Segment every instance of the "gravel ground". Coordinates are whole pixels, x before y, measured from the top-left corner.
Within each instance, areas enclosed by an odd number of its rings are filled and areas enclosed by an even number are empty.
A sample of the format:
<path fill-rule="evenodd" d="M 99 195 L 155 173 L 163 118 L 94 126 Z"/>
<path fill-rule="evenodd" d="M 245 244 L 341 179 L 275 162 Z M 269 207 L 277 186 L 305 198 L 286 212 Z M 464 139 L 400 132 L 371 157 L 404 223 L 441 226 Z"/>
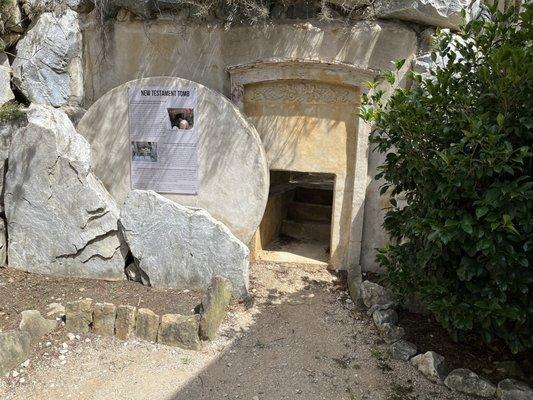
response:
<path fill-rule="evenodd" d="M 369 317 L 352 304 L 337 277 L 321 268 L 306 266 L 290 266 L 256 262 L 251 269 L 251 288 L 255 304 L 247 310 L 241 305 L 233 305 L 217 340 L 205 344 L 200 353 L 138 341 L 121 342 L 89 335 L 69 340 L 61 329 L 37 345 L 27 368 L 20 367 L 18 376 L 0 380 L 0 398 L 7 400 L 77 399 L 81 400 L 148 399 L 178 400 L 221 399 L 275 400 L 288 399 L 316 400 L 320 399 L 373 400 L 445 400 L 470 398 L 453 393 L 443 386 L 429 382 L 409 364 L 389 359 L 386 346 L 380 339 Z"/>

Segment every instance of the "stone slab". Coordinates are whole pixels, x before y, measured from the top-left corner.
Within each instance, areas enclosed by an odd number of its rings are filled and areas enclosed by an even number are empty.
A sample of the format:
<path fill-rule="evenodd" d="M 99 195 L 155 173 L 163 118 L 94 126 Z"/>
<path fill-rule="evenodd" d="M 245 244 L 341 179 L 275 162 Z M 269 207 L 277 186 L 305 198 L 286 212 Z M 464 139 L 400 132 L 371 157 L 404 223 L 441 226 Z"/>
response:
<path fill-rule="evenodd" d="M 246 296 L 249 278 L 248 261 L 249 249 L 232 234 L 224 224 L 216 220 L 204 210 L 181 206 L 152 191 L 133 190 L 129 194 L 121 210 L 120 223 L 123 236 L 140 270 L 147 275 L 152 286 L 185 289 L 206 289 L 214 276 L 221 276 L 231 281 L 236 295 Z"/>
<path fill-rule="evenodd" d="M 262 218 L 268 197 L 269 183 L 269 174 L 265 153 L 258 133 L 231 102 L 221 94 L 189 80 L 169 77 L 154 77 L 130 81 L 117 87 L 106 94 L 92 105 L 77 126 L 78 130 L 92 144 L 94 171 L 120 206 L 130 190 L 130 154 L 128 116 L 128 90 L 130 86 L 196 87 L 198 98 L 198 104 L 195 112 L 199 137 L 198 154 L 199 170 L 198 169 L 199 187 L 198 195 L 162 194 L 167 198 L 181 205 L 197 207 L 207 210 L 213 217 L 221 221 L 245 244 L 249 243 Z"/>
<path fill-rule="evenodd" d="M 122 305 L 117 307 L 116 313 L 115 330 L 115 335 L 118 339 L 123 340 L 127 340 L 135 335 L 135 326 L 137 314 L 137 311 L 136 307 L 127 305 Z"/>
<path fill-rule="evenodd" d="M 139 338 L 148 341 L 156 342 L 159 328 L 160 320 L 159 316 L 152 311 L 144 308 L 139 308 L 137 314 L 135 330 L 135 335 Z"/>
<path fill-rule="evenodd" d="M 94 334 L 106 336 L 113 336 L 115 332 L 116 308 L 115 304 L 109 303 L 95 303 L 93 309 L 93 324 L 92 328 Z"/>
<path fill-rule="evenodd" d="M 53 331 L 57 327 L 58 323 L 56 320 L 49 320 L 44 318 L 39 311 L 35 310 L 26 310 L 21 312 L 22 318 L 19 326 L 20 330 L 28 332 L 30 335 L 32 343 L 38 342 L 42 337 L 48 334 Z"/>
<path fill-rule="evenodd" d="M 67 303 L 65 309 L 65 331 L 73 333 L 88 333 L 90 330 L 90 326 L 93 321 L 93 299 L 83 299 L 81 300 L 75 301 Z"/>
<path fill-rule="evenodd" d="M 199 350 L 201 347 L 201 343 L 198 334 L 199 330 L 198 320 L 197 316 L 183 316 L 176 314 L 166 314 L 162 316 L 158 334 L 158 342 L 166 345 L 179 347 L 194 350 Z"/>
<path fill-rule="evenodd" d="M 216 336 L 218 329 L 226 314 L 226 309 L 231 301 L 232 285 L 230 281 L 224 278 L 218 276 L 213 278 L 210 286 L 207 290 L 202 301 L 202 311 L 200 319 L 200 335 L 203 340 L 213 340 Z"/>

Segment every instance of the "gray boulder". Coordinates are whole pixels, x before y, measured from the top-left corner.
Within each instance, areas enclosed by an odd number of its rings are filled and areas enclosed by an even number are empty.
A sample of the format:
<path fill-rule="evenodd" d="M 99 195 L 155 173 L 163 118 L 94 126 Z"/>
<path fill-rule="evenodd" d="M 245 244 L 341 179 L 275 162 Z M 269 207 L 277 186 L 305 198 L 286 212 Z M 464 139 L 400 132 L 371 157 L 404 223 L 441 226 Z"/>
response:
<path fill-rule="evenodd" d="M 454 29 L 458 29 L 463 21 L 462 10 L 466 11 L 467 20 L 477 17 L 480 11 L 480 0 L 449 0 L 445 1 L 441 0 L 379 0 L 374 3 L 377 18 L 390 18 L 411 21 L 423 25 Z"/>
<path fill-rule="evenodd" d="M 398 315 L 395 310 L 389 309 L 385 309 L 387 310 L 378 310 L 374 311 L 373 316 L 374 323 L 379 326 L 380 325 L 384 325 L 382 324 L 387 323 L 393 325 L 394 325 L 398 323 Z"/>
<path fill-rule="evenodd" d="M 429 351 L 424 354 L 421 354 L 411 358 L 411 363 L 427 378 L 432 381 L 437 382 L 441 382 L 445 378 L 447 373 L 447 369 L 444 357 L 432 351 Z"/>
<path fill-rule="evenodd" d="M 140 269 L 148 275 L 151 285 L 157 287 L 169 287 L 181 289 L 206 289 L 214 276 L 221 276 L 230 280 L 235 294 L 242 296 L 247 293 L 248 281 L 248 248 L 233 235 L 226 226 L 213 218 L 204 210 L 181 206 L 151 191 L 132 190 L 127 197 L 121 212 L 120 221 L 123 235 Z"/>
<path fill-rule="evenodd" d="M 407 361 L 417 354 L 417 348 L 414 344 L 402 339 L 395 342 L 390 346 L 391 357 L 396 360 Z"/>
<path fill-rule="evenodd" d="M 35 343 L 41 339 L 44 336 L 56 329 L 58 324 L 56 320 L 49 320 L 44 318 L 39 311 L 35 310 L 26 310 L 22 312 L 22 319 L 19 326 L 20 330 L 28 332 L 30 334 L 31 342 Z"/>
<path fill-rule="evenodd" d="M 0 51 L 0 107 L 7 102 L 14 99 L 14 95 L 11 89 L 11 67 L 8 58 L 6 54 Z"/>
<path fill-rule="evenodd" d="M 444 384 L 451 389 L 463 393 L 485 398 L 492 397 L 496 394 L 496 387 L 488 381 L 483 379 L 473 372 L 467 369 L 455 369 L 445 378 Z"/>
<path fill-rule="evenodd" d="M 27 126 L 18 130 L 13 136 L 9 154 L 9 165 L 5 185 L 5 208 L 9 234 L 8 253 L 10 266 L 32 272 L 46 273 L 58 275 L 117 280 L 125 279 L 124 270 L 126 250 L 119 240 L 118 223 L 119 210 L 101 183 L 90 171 L 90 147 L 84 138 L 78 134 L 63 111 L 33 104 L 29 109 Z"/>
<path fill-rule="evenodd" d="M 12 369 L 16 367 L 27 358 L 30 348 L 30 334 L 25 331 L 10 331 L 6 332 L 0 332 L 0 375 L 2 377 Z"/>
<path fill-rule="evenodd" d="M 49 11 L 39 16 L 35 24 L 17 44 L 17 55 L 12 65 L 13 73 L 13 82 L 32 103 L 46 104 L 56 107 L 68 104 L 78 104 L 83 98 L 83 85 L 81 47 L 82 39 L 78 14 L 68 8 L 64 13 L 58 15 Z"/>
<path fill-rule="evenodd" d="M 533 400 L 533 390 L 526 384 L 522 382 L 516 380 L 510 379 L 506 379 L 498 383 L 497 391 L 497 395 L 498 399 L 503 400 Z"/>
<path fill-rule="evenodd" d="M 387 304 L 393 302 L 392 294 L 389 290 L 382 286 L 376 283 L 366 280 L 362 282 L 360 290 L 362 300 L 366 307 L 371 307 L 376 304 L 381 305 Z"/>
<path fill-rule="evenodd" d="M 405 331 L 402 327 L 395 325 L 387 323 L 382 324 L 377 326 L 380 332 L 382 338 L 387 344 L 391 344 L 401 339 L 405 336 Z"/>

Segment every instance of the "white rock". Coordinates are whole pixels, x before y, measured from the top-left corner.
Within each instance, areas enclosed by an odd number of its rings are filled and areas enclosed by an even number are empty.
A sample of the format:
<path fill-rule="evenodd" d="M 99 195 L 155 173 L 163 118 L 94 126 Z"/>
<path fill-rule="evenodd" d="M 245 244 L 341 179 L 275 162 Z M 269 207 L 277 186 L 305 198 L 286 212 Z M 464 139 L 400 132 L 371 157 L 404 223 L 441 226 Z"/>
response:
<path fill-rule="evenodd" d="M 65 308 L 62 304 L 58 303 L 51 303 L 46 306 L 47 313 L 45 314 L 50 317 L 52 316 L 58 318 L 62 318 L 65 314 Z"/>
<path fill-rule="evenodd" d="M 367 280 L 363 282 L 362 281 L 360 289 L 361 297 L 365 306 L 370 307 L 377 305 L 389 304 L 393 301 L 392 294 L 390 290 L 380 285 Z"/>
<path fill-rule="evenodd" d="M 119 240 L 117 220 L 119 212 L 114 202 L 100 182 L 90 171 L 90 147 L 83 137 L 77 134 L 69 119 L 62 111 L 33 104 L 28 111 L 28 125 L 14 133 L 9 155 L 9 169 L 6 175 L 5 192 L 5 205 L 9 236 L 8 250 L 10 266 L 27 271 L 60 275 L 119 280 L 124 279 L 125 249 Z"/>
<path fill-rule="evenodd" d="M 158 287 L 189 288 L 199 289 L 207 288 L 214 276 L 221 276 L 230 280 L 237 295 L 247 294 L 248 280 L 248 248 L 233 235 L 225 225 L 213 218 L 204 210 L 181 206 L 151 191 L 133 190 L 127 197 L 121 212 L 120 222 L 124 237 L 134 257 L 139 262 L 139 268 L 148 275 L 151 285 Z"/>
<path fill-rule="evenodd" d="M 480 0 L 382 0 L 378 0 L 374 5 L 376 12 L 376 16 L 380 18 L 391 18 L 410 21 L 425 25 L 447 28 L 457 29 L 463 21 L 461 13 L 464 9 L 467 14 L 467 20 L 474 18 L 480 13 Z"/>
<path fill-rule="evenodd" d="M 14 95 L 11 89 L 11 84 L 10 86 L 11 78 L 11 69 L 8 58 L 6 54 L 0 51 L 0 107 L 7 102 L 14 99 Z"/>
<path fill-rule="evenodd" d="M 31 102 L 50 105 L 57 107 L 68 103 L 73 104 L 79 103 L 83 96 L 83 85 L 81 47 L 81 32 L 77 13 L 69 9 L 60 15 L 49 12 L 41 15 L 37 20 L 35 24 L 17 44 L 17 55 L 12 66 L 14 83 Z"/>
<path fill-rule="evenodd" d="M 411 363 L 418 368 L 419 371 L 429 379 L 437 382 L 441 381 L 446 377 L 447 369 L 445 363 L 444 357 L 432 351 L 429 351 L 424 354 L 421 354 L 411 358 Z"/>
<path fill-rule="evenodd" d="M 69 332 L 68 334 L 67 332 L 67 336 L 70 341 L 74 341 L 76 339 L 76 335 L 73 335 L 75 334 Z"/>
<path fill-rule="evenodd" d="M 30 364 L 30 360 L 28 359 L 22 363 L 21 366 L 21 367 L 26 368 L 28 368 Z"/>

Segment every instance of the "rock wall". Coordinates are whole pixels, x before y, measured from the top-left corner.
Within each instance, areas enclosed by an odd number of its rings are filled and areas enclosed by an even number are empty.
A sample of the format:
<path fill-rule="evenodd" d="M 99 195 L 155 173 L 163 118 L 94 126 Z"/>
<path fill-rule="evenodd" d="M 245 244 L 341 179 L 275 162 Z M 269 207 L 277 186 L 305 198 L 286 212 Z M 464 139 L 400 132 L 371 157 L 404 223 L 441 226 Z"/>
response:
<path fill-rule="evenodd" d="M 258 8 L 259 15 L 251 15 L 243 8 L 236 12 L 224 2 L 206 1 L 203 8 L 178 0 L 133 1 L 129 0 L 110 0 L 104 3 L 87 0 L 8 0 L 3 2 L 0 11 L 0 106 L 14 99 L 64 109 L 76 121 L 84 114 L 80 106 L 88 107 L 110 90 L 133 79 L 155 76 L 172 76 L 194 80 L 229 97 L 233 96 L 228 67 L 267 61 L 306 60 L 351 66 L 373 74 L 389 69 L 393 60 L 403 58 L 414 60 L 414 68 L 427 68 L 428 38 L 436 27 L 456 29 L 462 21 L 461 13 L 465 10 L 467 19 L 476 17 L 479 12 L 481 0 L 384 0 L 272 1 L 269 7 Z M 73 273 L 83 263 L 103 277 L 118 278 L 118 265 L 125 261 L 116 237 L 116 207 L 91 172 L 86 149 L 64 117 L 48 109 L 33 107 L 31 129 L 23 129 L 27 136 L 16 135 L 8 156 L 3 155 L 3 164 L 10 163 L 6 186 L 6 212 L 9 235 L 8 252 L 10 265 L 24 264 L 51 272 Z M 376 271 L 375 248 L 388 240 L 381 227 L 386 199 L 377 195 L 378 184 L 373 177 L 380 160 L 379 155 L 366 155 L 368 179 L 355 182 L 355 197 L 366 191 L 365 209 L 358 212 L 363 223 L 362 238 L 349 239 L 362 247 L 360 262 L 364 270 Z M 60 247 L 51 242 L 48 230 L 52 227 L 57 235 L 71 236 Z M 86 196 L 73 198 L 64 185 L 76 186 L 80 182 Z M 36 208 L 57 221 L 53 224 L 33 212 Z M 67 215 L 75 220 L 72 225 L 56 223 Z M 0 237 L 0 263 L 7 247 Z M 11 129 L 1 138 L 10 141 L 15 129 Z M 54 196 L 61 200 L 54 208 L 49 205 Z M 24 235 L 17 225 L 30 230 L 32 235 Z M 516 1 L 499 0 L 502 8 Z M 48 267 L 38 266 L 38 260 L 49 262 Z M 46 140 L 41 147 L 33 145 L 39 140 Z M 47 147 L 52 150 L 49 155 L 40 152 Z M 74 148 L 62 146 L 66 143 L 77 143 Z M 358 130 L 356 135 L 367 135 L 366 130 Z M 52 172 L 47 176 L 42 171 L 47 169 Z M 72 228 L 75 235 L 66 234 Z"/>

